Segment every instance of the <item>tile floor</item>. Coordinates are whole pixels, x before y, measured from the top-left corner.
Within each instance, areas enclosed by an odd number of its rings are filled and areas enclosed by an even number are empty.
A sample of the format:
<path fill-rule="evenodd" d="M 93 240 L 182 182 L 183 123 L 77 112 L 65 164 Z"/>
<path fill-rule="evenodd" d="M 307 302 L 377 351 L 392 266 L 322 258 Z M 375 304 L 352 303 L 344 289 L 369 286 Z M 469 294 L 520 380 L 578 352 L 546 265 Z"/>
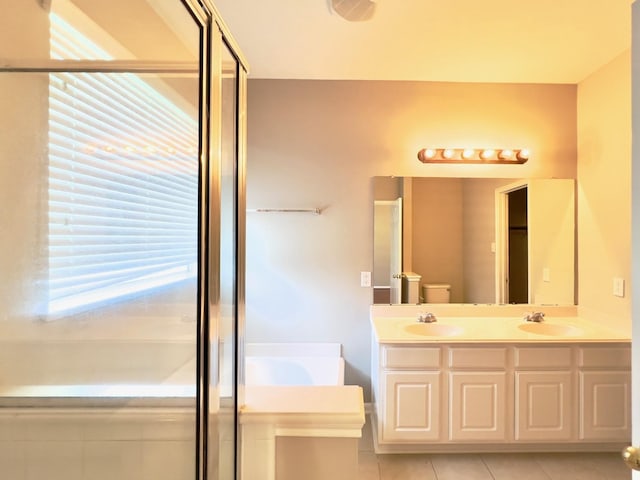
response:
<path fill-rule="evenodd" d="M 527 480 L 631 480 L 631 472 L 623 463 L 619 453 L 554 453 L 544 454 L 540 453 L 524 454 L 515 453 L 495 454 L 448 455 L 444 454 L 404 454 L 378 455 L 374 454 L 370 425 L 366 422 L 359 448 L 359 473 L 358 480 Z"/>

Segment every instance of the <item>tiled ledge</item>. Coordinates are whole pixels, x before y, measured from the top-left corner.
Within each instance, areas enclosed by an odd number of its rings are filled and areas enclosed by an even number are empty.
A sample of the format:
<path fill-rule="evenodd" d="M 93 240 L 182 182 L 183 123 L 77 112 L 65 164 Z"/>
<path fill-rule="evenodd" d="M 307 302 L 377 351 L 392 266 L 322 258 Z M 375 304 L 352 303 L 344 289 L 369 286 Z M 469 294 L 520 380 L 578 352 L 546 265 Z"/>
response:
<path fill-rule="evenodd" d="M 295 453 L 295 441 L 293 445 L 283 439 L 299 437 L 300 441 L 309 442 L 314 450 L 321 449 L 323 453 L 316 456 L 325 462 L 326 458 L 332 458 L 331 479 L 354 478 L 357 471 L 357 449 L 365 419 L 362 387 L 349 385 L 345 386 L 288 386 L 246 387 L 244 405 L 240 411 L 240 422 L 242 429 L 242 480 L 274 480 L 277 462 L 286 462 L 293 477 L 314 480 L 320 471 L 326 476 L 327 465 L 313 465 L 310 459 L 301 460 Z M 277 437 L 283 438 L 278 449 Z"/>

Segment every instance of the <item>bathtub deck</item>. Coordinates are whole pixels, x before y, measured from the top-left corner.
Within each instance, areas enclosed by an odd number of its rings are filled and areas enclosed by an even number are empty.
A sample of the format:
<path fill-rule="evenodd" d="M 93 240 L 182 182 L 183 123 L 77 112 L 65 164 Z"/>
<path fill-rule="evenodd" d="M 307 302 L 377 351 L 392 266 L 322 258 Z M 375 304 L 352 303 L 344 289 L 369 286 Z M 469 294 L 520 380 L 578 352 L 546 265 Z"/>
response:
<path fill-rule="evenodd" d="M 340 386 L 246 386 L 245 403 L 240 412 L 240 422 L 242 429 L 242 460 L 249 459 L 242 464 L 243 480 L 274 480 L 278 468 L 279 478 L 294 479 L 319 480 L 327 478 L 338 480 L 351 480 L 357 476 L 357 450 L 365 419 L 362 387 L 350 385 Z M 309 458 L 302 452 L 317 452 Z M 307 446 L 301 452 L 299 447 L 303 444 Z M 332 462 L 328 465 L 325 458 L 331 458 Z"/>
<path fill-rule="evenodd" d="M 314 425 L 329 426 L 339 424 L 344 431 L 351 430 L 350 435 L 360 439 L 361 430 L 365 420 L 362 388 L 358 386 L 247 386 L 245 390 L 245 402 L 240 411 L 240 423 L 268 423 L 277 425 L 281 428 L 291 428 L 297 425 Z M 309 432 L 304 437 L 314 434 Z"/>

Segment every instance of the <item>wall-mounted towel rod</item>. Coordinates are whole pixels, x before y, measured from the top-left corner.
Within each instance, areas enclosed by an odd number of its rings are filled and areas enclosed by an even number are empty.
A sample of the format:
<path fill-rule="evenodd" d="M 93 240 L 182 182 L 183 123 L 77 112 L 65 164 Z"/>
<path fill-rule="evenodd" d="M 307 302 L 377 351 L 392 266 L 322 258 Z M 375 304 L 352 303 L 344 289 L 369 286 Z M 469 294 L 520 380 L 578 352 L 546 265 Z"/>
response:
<path fill-rule="evenodd" d="M 321 215 L 322 211 L 322 208 L 304 209 L 291 209 L 285 208 L 281 209 L 263 208 L 257 209 L 247 209 L 247 212 L 268 213 L 312 213 L 316 215 Z"/>

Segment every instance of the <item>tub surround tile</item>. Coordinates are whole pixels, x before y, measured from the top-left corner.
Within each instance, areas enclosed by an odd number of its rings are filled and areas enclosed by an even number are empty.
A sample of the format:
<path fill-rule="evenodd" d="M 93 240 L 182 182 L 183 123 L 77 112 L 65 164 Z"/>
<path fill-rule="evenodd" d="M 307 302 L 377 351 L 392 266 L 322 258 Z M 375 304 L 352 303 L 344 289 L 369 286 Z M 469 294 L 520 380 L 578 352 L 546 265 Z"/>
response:
<path fill-rule="evenodd" d="M 140 420 L 130 419 L 126 420 L 117 418 L 117 414 L 109 418 L 86 420 L 84 427 L 84 439 L 91 441 L 129 441 L 142 439 L 142 423 Z"/>
<path fill-rule="evenodd" d="M 142 438 L 154 440 L 191 440 L 196 437 L 195 424 L 195 414 L 192 412 L 183 412 L 179 414 L 159 415 L 151 422 L 145 422 L 142 426 Z"/>
<path fill-rule="evenodd" d="M 358 454 L 354 439 L 348 438 L 290 437 L 283 436 L 276 439 L 276 479 L 281 480 L 354 480 L 358 473 Z M 263 471 L 263 478 L 267 478 Z"/>
<path fill-rule="evenodd" d="M 25 460 L 26 470 L 26 480 L 82 480 L 82 442 L 78 441 L 33 441 L 28 443 Z"/>
<path fill-rule="evenodd" d="M 187 479 L 195 477 L 195 443 L 183 441 L 148 441 L 142 443 L 142 474 L 141 478 L 144 480 L 166 480 Z"/>
<path fill-rule="evenodd" d="M 0 477 L 13 480 L 25 480 L 26 477 L 25 442 L 5 441 L 0 441 Z"/>
<path fill-rule="evenodd" d="M 83 450 L 83 474 L 85 480 L 136 480 L 142 478 L 142 446 L 141 442 L 135 441 L 89 441 L 84 443 Z"/>
<path fill-rule="evenodd" d="M 58 442 L 79 441 L 83 439 L 83 421 L 69 416 L 63 417 L 56 417 L 52 416 L 36 416 L 28 418 L 24 418 L 21 422 L 22 427 L 26 430 L 25 439 L 33 441 L 43 441 Z"/>

